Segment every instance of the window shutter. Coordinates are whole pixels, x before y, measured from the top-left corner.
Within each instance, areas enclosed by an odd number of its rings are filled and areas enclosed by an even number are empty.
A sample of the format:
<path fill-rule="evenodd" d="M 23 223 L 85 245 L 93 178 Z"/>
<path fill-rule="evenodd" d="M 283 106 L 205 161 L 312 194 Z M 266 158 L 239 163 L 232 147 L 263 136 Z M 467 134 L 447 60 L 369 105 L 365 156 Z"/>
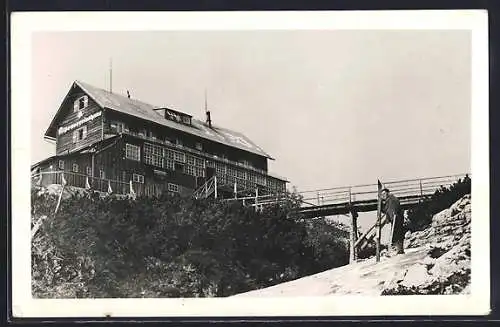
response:
<path fill-rule="evenodd" d="M 84 126 L 83 131 L 83 139 L 85 139 L 87 135 L 87 126 Z"/>
<path fill-rule="evenodd" d="M 74 101 L 74 112 L 77 112 L 79 109 L 79 99 L 78 99 Z"/>
<path fill-rule="evenodd" d="M 78 137 L 78 130 L 74 130 L 76 131 L 73 131 L 73 143 L 77 143 Z"/>
<path fill-rule="evenodd" d="M 84 107 L 85 109 L 88 105 L 88 96 L 85 95 L 83 99 L 84 99 Z"/>

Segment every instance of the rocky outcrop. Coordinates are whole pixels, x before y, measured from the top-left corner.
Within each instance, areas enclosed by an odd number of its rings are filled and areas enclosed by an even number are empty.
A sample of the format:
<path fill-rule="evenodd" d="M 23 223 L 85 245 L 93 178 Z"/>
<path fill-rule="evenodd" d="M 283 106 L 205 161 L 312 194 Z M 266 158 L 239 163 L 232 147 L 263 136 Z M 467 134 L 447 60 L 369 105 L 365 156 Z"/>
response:
<path fill-rule="evenodd" d="M 427 255 L 420 263 L 416 263 L 403 271 L 400 277 L 391 279 L 385 286 L 381 294 L 448 294 L 469 293 L 470 275 L 470 244 L 471 202 L 470 195 L 466 195 L 449 208 L 437 214 L 433 217 L 431 226 L 424 230 L 406 235 L 405 248 L 422 248 L 427 249 Z"/>

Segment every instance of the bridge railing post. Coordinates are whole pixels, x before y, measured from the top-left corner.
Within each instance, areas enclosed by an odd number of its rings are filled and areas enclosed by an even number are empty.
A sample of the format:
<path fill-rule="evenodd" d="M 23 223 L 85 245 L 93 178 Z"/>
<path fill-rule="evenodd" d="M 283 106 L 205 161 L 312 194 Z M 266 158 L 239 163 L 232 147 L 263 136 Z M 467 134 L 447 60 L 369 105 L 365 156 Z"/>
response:
<path fill-rule="evenodd" d="M 352 263 L 356 262 L 357 258 L 357 244 L 356 246 L 357 240 L 357 219 L 358 215 L 356 211 L 352 208 L 350 213 L 351 217 L 350 242 L 350 263 Z"/>

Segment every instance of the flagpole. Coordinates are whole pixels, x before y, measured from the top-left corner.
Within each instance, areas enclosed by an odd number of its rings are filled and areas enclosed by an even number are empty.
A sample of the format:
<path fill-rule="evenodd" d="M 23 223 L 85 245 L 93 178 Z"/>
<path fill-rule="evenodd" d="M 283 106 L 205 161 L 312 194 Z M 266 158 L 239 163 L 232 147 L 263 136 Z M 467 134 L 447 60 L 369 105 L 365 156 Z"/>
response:
<path fill-rule="evenodd" d="M 62 173 L 62 186 L 60 194 L 58 200 L 55 210 L 54 215 L 58 211 L 61 201 L 65 186 L 66 186 L 66 182 L 64 177 L 64 173 Z"/>

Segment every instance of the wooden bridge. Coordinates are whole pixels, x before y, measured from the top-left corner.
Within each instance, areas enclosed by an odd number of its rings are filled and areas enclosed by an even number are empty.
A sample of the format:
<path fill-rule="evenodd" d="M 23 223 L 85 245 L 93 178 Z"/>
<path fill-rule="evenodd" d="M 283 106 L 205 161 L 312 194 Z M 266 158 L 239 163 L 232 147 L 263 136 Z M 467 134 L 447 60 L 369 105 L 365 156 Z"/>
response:
<path fill-rule="evenodd" d="M 358 260 L 358 253 L 370 244 L 376 244 L 377 263 L 380 259 L 380 237 L 382 228 L 388 223 L 387 216 L 381 217 L 379 212 L 372 225 L 363 235 L 359 235 L 357 223 L 358 212 L 379 211 L 379 192 L 378 183 L 352 186 L 301 192 L 303 203 L 300 211 L 305 218 L 309 218 L 343 214 L 351 214 L 350 239 L 350 263 Z M 407 209 L 429 198 L 438 190 L 447 188 L 458 181 L 471 177 L 467 174 L 455 175 L 384 182 L 383 186 L 387 188 L 398 198 L 403 209 Z"/>
<path fill-rule="evenodd" d="M 377 187 L 377 183 L 370 184 L 333 188 L 301 192 L 299 193 L 303 198 L 303 206 L 301 209 L 302 214 L 308 218 L 324 216 L 349 214 L 353 211 L 358 212 L 368 212 L 377 210 L 378 191 Z M 394 181 L 388 181 L 383 183 L 400 201 L 404 210 L 425 200 L 433 194 L 440 188 L 447 187 L 469 175 L 463 174 L 461 175 L 455 175 L 425 178 Z"/>
<path fill-rule="evenodd" d="M 336 215 L 346 215 L 355 212 L 368 212 L 377 210 L 378 190 L 377 183 L 369 184 L 340 187 L 297 192 L 296 194 L 300 197 L 302 204 L 300 211 L 305 218 L 322 217 Z M 387 181 L 383 183 L 400 201 L 402 208 L 406 209 L 425 200 L 434 194 L 438 189 L 449 187 L 460 179 L 464 179 L 469 174 L 463 174 L 459 175 L 454 175 L 424 178 L 393 181 Z M 223 199 L 225 201 L 241 201 L 247 205 L 258 207 L 278 203 L 287 199 L 287 194 L 266 193 L 260 193 L 255 189 L 247 189 L 246 192 L 239 192 L 234 194 L 234 197 Z M 212 180 L 197 191 L 196 195 L 205 197 L 214 194 L 217 196 L 216 188 L 217 181 Z"/>

